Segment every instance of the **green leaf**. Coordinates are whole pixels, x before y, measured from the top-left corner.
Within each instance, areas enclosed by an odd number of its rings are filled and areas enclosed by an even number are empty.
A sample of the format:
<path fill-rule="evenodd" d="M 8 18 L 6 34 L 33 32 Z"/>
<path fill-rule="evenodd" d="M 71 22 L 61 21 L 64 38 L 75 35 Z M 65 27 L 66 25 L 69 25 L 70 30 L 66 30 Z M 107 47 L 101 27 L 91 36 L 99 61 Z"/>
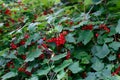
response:
<path fill-rule="evenodd" d="M 36 22 L 37 23 L 32 23 L 28 26 L 28 30 L 31 32 L 35 31 L 36 27 L 37 29 L 36 25 L 40 24 Z"/>
<path fill-rule="evenodd" d="M 87 80 L 97 80 L 95 74 L 96 73 L 90 73 L 92 72 L 88 73 L 88 76 L 84 79 Z"/>
<path fill-rule="evenodd" d="M 90 60 L 90 56 L 86 57 L 85 57 L 81 59 L 81 63 L 84 64 L 89 64 Z"/>
<path fill-rule="evenodd" d="M 36 51 L 30 52 L 29 53 L 25 61 L 25 62 L 32 61 L 36 58 L 40 56 L 42 54 L 41 49 L 36 48 L 38 49 L 34 50 Z"/>
<path fill-rule="evenodd" d="M 105 43 L 107 43 L 112 42 L 114 39 L 115 38 L 106 38 L 104 39 Z"/>
<path fill-rule="evenodd" d="M 72 63 L 72 59 L 68 59 L 70 60 L 65 60 L 61 65 L 56 67 L 54 70 L 56 73 L 60 71 L 65 69 L 67 67 Z"/>
<path fill-rule="evenodd" d="M 83 32 L 82 30 L 80 34 L 79 35 L 78 42 L 81 41 L 82 41 L 82 42 L 85 46 L 89 41 L 90 43 L 90 39 L 91 40 L 93 36 L 93 32 L 89 30 L 86 31 L 85 29 Z"/>
<path fill-rule="evenodd" d="M 104 67 L 104 63 L 103 63 L 99 61 L 98 61 L 94 63 L 93 63 L 91 67 L 95 70 L 97 71 L 101 71 Z"/>
<path fill-rule="evenodd" d="M 92 0 L 84 0 L 84 4 L 87 5 L 89 5 L 93 3 Z"/>
<path fill-rule="evenodd" d="M 9 72 L 7 73 L 1 77 L 3 79 L 1 80 L 5 80 L 16 76 L 18 74 L 14 72 Z"/>
<path fill-rule="evenodd" d="M 73 33 L 72 35 L 71 33 L 66 36 L 66 41 L 71 43 L 74 42 L 75 42 L 75 38 L 73 37 Z"/>
<path fill-rule="evenodd" d="M 78 61 L 76 62 L 75 62 L 69 66 L 70 71 L 71 70 L 73 74 L 75 74 L 83 70 L 80 66 L 79 68 L 79 61 Z"/>
<path fill-rule="evenodd" d="M 40 34 L 38 33 L 36 33 L 33 35 L 34 37 L 33 41 L 34 40 L 35 41 L 39 39 L 40 38 Z"/>
<path fill-rule="evenodd" d="M 109 47 L 113 48 L 114 50 L 118 50 L 120 47 L 120 42 L 113 42 L 109 44 Z"/>
<path fill-rule="evenodd" d="M 29 79 L 27 80 L 39 80 L 38 76 L 35 75 L 33 76 Z"/>
<path fill-rule="evenodd" d="M 95 54 L 95 55 L 100 58 L 103 58 L 107 56 L 110 52 L 110 51 L 107 45 L 105 44 L 103 45 L 101 50 L 98 50 L 100 51 Z"/>
<path fill-rule="evenodd" d="M 63 53 L 65 54 L 60 54 L 55 56 L 50 59 L 54 61 L 60 60 L 60 59 L 65 57 L 67 53 Z"/>
<path fill-rule="evenodd" d="M 38 76 L 47 75 L 50 70 L 50 68 L 46 68 L 43 70 L 38 70 L 37 73 Z"/>
<path fill-rule="evenodd" d="M 120 18 L 118 21 L 118 24 L 116 28 L 116 32 L 120 34 Z"/>
<path fill-rule="evenodd" d="M 61 70 L 57 76 L 57 80 L 62 80 L 60 79 L 64 78 L 66 73 L 65 73 L 63 69 L 62 72 Z"/>
<path fill-rule="evenodd" d="M 109 61 L 112 61 L 116 59 L 116 55 L 111 55 L 108 57 Z"/>
<path fill-rule="evenodd" d="M 62 26 L 58 25 L 59 26 L 55 26 L 55 30 L 58 32 L 61 32 L 63 28 Z"/>
<path fill-rule="evenodd" d="M 91 57 L 87 52 L 83 51 L 82 52 L 76 53 L 74 55 L 75 58 L 80 59 L 82 64 L 88 64 L 90 61 Z"/>
<path fill-rule="evenodd" d="M 9 48 L 7 48 L 1 51 L 0 52 L 0 56 L 1 56 L 9 50 Z"/>

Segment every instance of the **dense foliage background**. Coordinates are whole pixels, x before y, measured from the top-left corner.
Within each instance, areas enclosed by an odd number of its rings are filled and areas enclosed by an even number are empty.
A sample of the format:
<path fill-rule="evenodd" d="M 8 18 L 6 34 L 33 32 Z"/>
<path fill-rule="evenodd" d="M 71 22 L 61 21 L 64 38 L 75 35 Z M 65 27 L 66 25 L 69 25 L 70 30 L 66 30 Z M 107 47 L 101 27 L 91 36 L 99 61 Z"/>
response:
<path fill-rule="evenodd" d="M 120 18 L 120 0 L 17 0 L 19 1 L 13 0 L 0 0 L 0 79 L 3 80 L 120 80 L 120 48 L 119 50 L 120 44 L 120 22 L 119 18 Z"/>

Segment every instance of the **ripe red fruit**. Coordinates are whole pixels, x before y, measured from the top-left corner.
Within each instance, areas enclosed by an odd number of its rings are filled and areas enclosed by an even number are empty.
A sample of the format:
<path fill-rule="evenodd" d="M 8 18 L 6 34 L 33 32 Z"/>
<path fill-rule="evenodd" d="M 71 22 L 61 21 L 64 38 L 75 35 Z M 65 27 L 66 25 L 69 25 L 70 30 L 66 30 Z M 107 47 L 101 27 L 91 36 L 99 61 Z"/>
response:
<path fill-rule="evenodd" d="M 115 70 L 116 71 L 112 73 L 113 76 L 119 74 L 120 70 L 120 66 Z"/>
<path fill-rule="evenodd" d="M 17 45 L 12 42 L 10 45 L 12 49 L 16 49 L 17 47 Z"/>
<path fill-rule="evenodd" d="M 6 9 L 5 12 L 6 15 L 11 15 L 11 10 L 10 9 Z"/>
<path fill-rule="evenodd" d="M 109 33 L 110 31 L 110 30 L 105 24 L 101 24 L 99 27 L 99 28 L 104 30 Z"/>
<path fill-rule="evenodd" d="M 82 26 L 82 30 L 93 30 L 93 25 L 91 24 L 88 25 L 83 27 Z"/>
<path fill-rule="evenodd" d="M 19 69 L 18 67 L 18 71 L 21 72 L 25 72 L 25 68 L 20 67 Z"/>
<path fill-rule="evenodd" d="M 95 36 L 98 37 L 99 35 L 100 34 L 96 33 Z"/>
<path fill-rule="evenodd" d="M 71 56 L 71 55 L 70 51 L 68 51 L 66 57 L 67 61 Z"/>
<path fill-rule="evenodd" d="M 25 75 L 26 74 L 29 76 L 31 76 L 31 72 L 27 71 L 25 71 Z"/>
<path fill-rule="evenodd" d="M 44 48 L 48 48 L 46 44 L 42 44 L 42 45 Z"/>
<path fill-rule="evenodd" d="M 120 54 L 118 54 L 118 58 L 120 59 Z"/>
<path fill-rule="evenodd" d="M 21 57 L 24 61 L 26 59 L 26 55 L 21 55 Z"/>
<path fill-rule="evenodd" d="M 63 31 L 62 33 L 65 37 L 68 33 L 67 31 Z"/>
<path fill-rule="evenodd" d="M 46 37 L 44 37 L 43 39 L 45 42 L 46 38 Z"/>
<path fill-rule="evenodd" d="M 24 45 L 25 43 L 24 39 L 23 41 L 22 39 L 20 42 L 20 45 Z"/>
<path fill-rule="evenodd" d="M 44 59 L 45 55 L 43 54 L 42 53 L 39 57 L 39 59 Z"/>
<path fill-rule="evenodd" d="M 13 24 L 15 22 L 14 19 L 10 18 L 10 20 Z"/>
<path fill-rule="evenodd" d="M 46 41 L 47 42 L 52 42 L 56 43 L 57 47 L 61 45 L 64 45 L 66 41 L 65 38 L 65 37 L 62 33 L 56 38 L 52 38 Z"/>
<path fill-rule="evenodd" d="M 9 62 L 5 65 L 9 68 L 14 68 L 14 63 L 11 61 Z"/>
<path fill-rule="evenodd" d="M 27 39 L 29 38 L 29 35 L 27 34 L 25 34 L 24 38 Z"/>
<path fill-rule="evenodd" d="M 45 11 L 44 10 L 43 15 L 47 15 L 47 11 Z"/>
<path fill-rule="evenodd" d="M 41 47 L 39 44 L 38 46 L 39 50 Z"/>
<path fill-rule="evenodd" d="M 4 25 L 7 27 L 11 26 L 10 25 L 8 22 Z"/>
<path fill-rule="evenodd" d="M 74 23 L 75 22 L 71 21 L 70 20 L 69 25 L 73 25 Z"/>

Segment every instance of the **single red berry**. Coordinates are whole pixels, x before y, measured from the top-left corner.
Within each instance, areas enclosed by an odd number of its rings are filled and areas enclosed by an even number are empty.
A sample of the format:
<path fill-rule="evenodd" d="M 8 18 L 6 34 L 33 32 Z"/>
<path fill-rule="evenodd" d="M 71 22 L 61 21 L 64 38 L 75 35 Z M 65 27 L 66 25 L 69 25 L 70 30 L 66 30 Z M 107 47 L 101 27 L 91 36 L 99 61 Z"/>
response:
<path fill-rule="evenodd" d="M 26 59 L 26 55 L 21 55 L 21 57 L 24 61 Z"/>
<path fill-rule="evenodd" d="M 44 59 L 45 55 L 43 54 L 42 53 L 39 57 L 39 59 Z"/>
<path fill-rule="evenodd" d="M 48 14 L 46 10 L 45 12 L 44 10 L 43 15 L 47 15 Z"/>
<path fill-rule="evenodd" d="M 44 42 L 46 39 L 46 37 L 43 37 Z"/>
<path fill-rule="evenodd" d="M 5 65 L 9 68 L 10 68 L 11 64 L 9 62 Z"/>
<path fill-rule="evenodd" d="M 95 36 L 98 37 L 99 35 L 100 34 L 96 33 Z"/>
<path fill-rule="evenodd" d="M 101 29 L 105 27 L 108 27 L 104 24 L 100 24 L 99 28 L 101 28 Z"/>
<path fill-rule="evenodd" d="M 48 48 L 46 44 L 42 44 L 42 45 L 44 48 Z"/>
<path fill-rule="evenodd" d="M 15 66 L 13 65 L 11 65 L 11 68 L 15 68 Z"/>
<path fill-rule="evenodd" d="M 10 18 L 10 20 L 13 24 L 15 22 L 14 19 Z"/>
<path fill-rule="evenodd" d="M 20 67 L 19 69 L 18 67 L 18 71 L 21 72 L 25 72 L 25 68 Z"/>
<path fill-rule="evenodd" d="M 73 25 L 74 23 L 75 22 L 71 21 L 70 20 L 69 25 Z"/>
<path fill-rule="evenodd" d="M 65 37 L 68 33 L 67 31 L 63 31 L 62 33 Z"/>
<path fill-rule="evenodd" d="M 29 35 L 27 34 L 25 34 L 24 38 L 27 39 L 29 38 Z"/>
<path fill-rule="evenodd" d="M 118 54 L 118 58 L 120 59 L 120 54 Z"/>
<path fill-rule="evenodd" d="M 7 27 L 11 26 L 10 25 L 8 22 L 4 25 Z"/>
<path fill-rule="evenodd" d="M 38 46 L 39 50 L 41 47 L 39 44 Z"/>
<path fill-rule="evenodd" d="M 71 56 L 71 55 L 70 51 L 68 51 L 66 57 L 67 61 Z"/>
<path fill-rule="evenodd" d="M 23 41 L 22 39 L 20 42 L 20 45 L 24 45 L 25 43 L 24 39 Z"/>
<path fill-rule="evenodd" d="M 31 72 L 27 71 L 25 71 L 25 75 L 26 74 L 29 76 L 31 76 Z"/>

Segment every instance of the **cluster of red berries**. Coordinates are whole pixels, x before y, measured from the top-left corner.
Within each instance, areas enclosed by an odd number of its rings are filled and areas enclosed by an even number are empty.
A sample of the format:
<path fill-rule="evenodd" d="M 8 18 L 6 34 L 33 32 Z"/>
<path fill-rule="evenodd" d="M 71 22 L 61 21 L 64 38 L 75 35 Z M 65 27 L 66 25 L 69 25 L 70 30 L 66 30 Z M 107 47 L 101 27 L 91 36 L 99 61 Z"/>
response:
<path fill-rule="evenodd" d="M 110 29 L 104 24 L 102 24 L 98 27 L 101 29 L 105 30 L 106 32 L 110 32 Z"/>
<path fill-rule="evenodd" d="M 17 45 L 21 46 L 19 45 L 24 45 L 26 43 L 24 42 L 26 41 L 22 40 L 19 42 L 21 43 L 15 44 L 12 42 L 10 45 L 11 49 L 17 49 L 18 46 Z"/>
<path fill-rule="evenodd" d="M 11 15 L 11 10 L 10 9 L 6 9 L 4 13 L 7 15 Z"/>
<path fill-rule="evenodd" d="M 9 62 L 5 65 L 9 68 L 14 68 L 14 63 L 11 61 Z"/>
<path fill-rule="evenodd" d="M 48 10 L 43 12 L 43 15 L 52 14 L 54 11 L 51 9 Z"/>
<path fill-rule="evenodd" d="M 66 57 L 67 61 L 71 56 L 71 55 L 70 51 L 68 51 Z"/>
<path fill-rule="evenodd" d="M 61 34 L 56 38 L 52 38 L 46 41 L 47 42 L 52 42 L 56 43 L 57 46 L 64 45 L 66 41 L 65 36 L 62 34 Z"/>
<path fill-rule="evenodd" d="M 17 45 L 12 42 L 10 45 L 11 48 L 13 49 L 17 49 Z"/>
<path fill-rule="evenodd" d="M 75 23 L 72 21 L 65 20 L 67 21 L 65 22 L 66 24 L 73 25 Z"/>
<path fill-rule="evenodd" d="M 21 46 L 19 45 L 25 45 L 25 40 L 24 39 L 28 39 L 29 37 L 29 35 L 27 34 L 23 37 L 25 38 L 21 40 L 18 44 L 16 44 L 12 42 L 10 45 L 11 49 L 17 49 L 18 46 L 17 45 Z"/>
<path fill-rule="evenodd" d="M 31 76 L 31 72 L 27 71 L 26 68 L 21 67 L 17 69 L 19 70 L 17 71 L 22 72 L 28 75 L 29 76 Z"/>
<path fill-rule="evenodd" d="M 83 27 L 82 26 L 82 30 L 93 30 L 93 25 L 91 24 L 88 25 Z"/>
<path fill-rule="evenodd" d="M 120 66 L 115 70 L 116 71 L 112 73 L 113 76 L 119 74 L 120 70 Z"/>
<path fill-rule="evenodd" d="M 26 59 L 26 55 L 20 55 L 23 60 L 25 60 Z"/>

